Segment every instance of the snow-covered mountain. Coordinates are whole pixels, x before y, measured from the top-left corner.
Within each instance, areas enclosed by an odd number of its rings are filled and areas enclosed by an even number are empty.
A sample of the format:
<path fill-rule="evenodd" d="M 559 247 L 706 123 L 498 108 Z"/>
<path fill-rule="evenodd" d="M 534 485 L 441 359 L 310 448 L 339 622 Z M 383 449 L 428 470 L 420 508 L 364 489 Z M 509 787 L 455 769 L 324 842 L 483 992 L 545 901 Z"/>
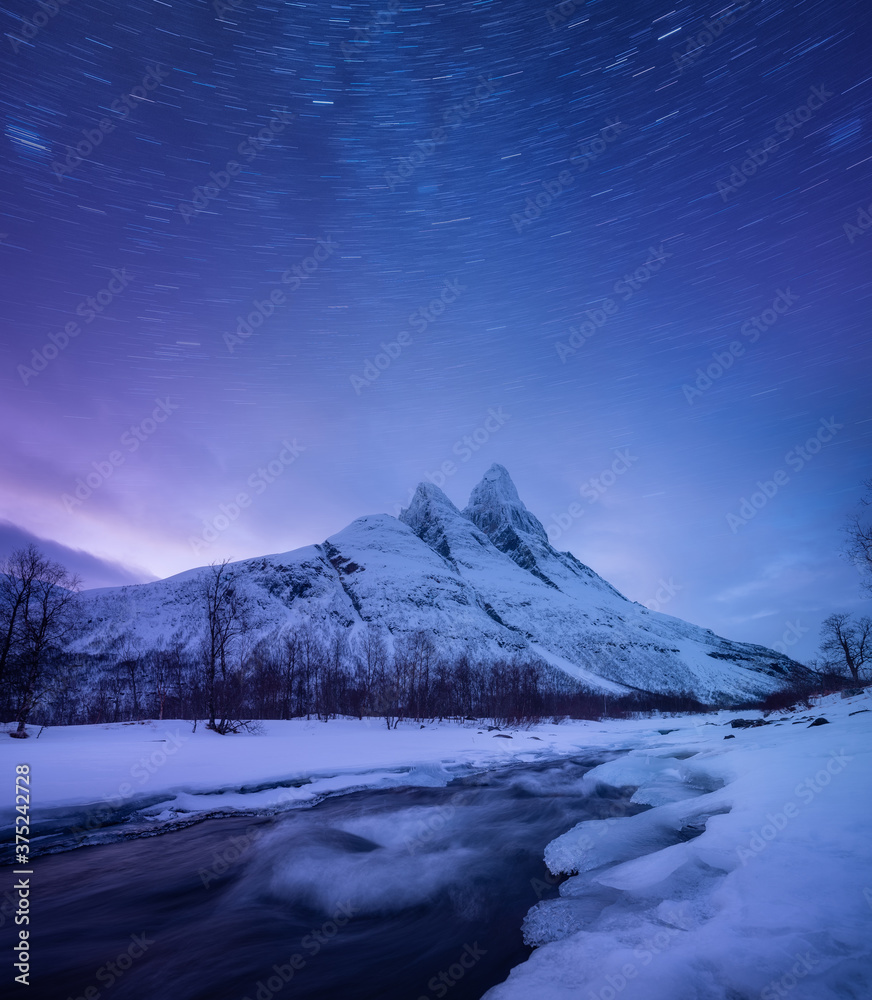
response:
<path fill-rule="evenodd" d="M 477 657 L 521 655 L 538 657 L 594 690 L 617 693 L 632 689 L 662 692 L 688 691 L 705 701 L 742 699 L 778 689 L 800 666 L 782 655 L 760 646 L 728 641 L 706 630 L 631 602 L 570 553 L 555 551 L 541 523 L 525 508 L 505 468 L 494 464 L 471 493 L 468 506 L 461 512 L 437 486 L 422 482 L 399 519 L 386 514 L 362 516 L 324 542 L 285 553 L 237 562 L 228 567 L 238 587 L 251 597 L 256 608 L 255 636 L 306 623 L 358 637 L 373 629 L 387 640 L 422 629 L 432 637 L 439 653 Z M 153 583 L 83 592 L 86 624 L 81 647 L 94 649 L 107 634 L 131 631 L 146 647 L 168 638 L 179 628 L 192 637 L 203 631 L 203 613 L 196 597 L 196 584 L 210 569 L 206 567 Z"/>

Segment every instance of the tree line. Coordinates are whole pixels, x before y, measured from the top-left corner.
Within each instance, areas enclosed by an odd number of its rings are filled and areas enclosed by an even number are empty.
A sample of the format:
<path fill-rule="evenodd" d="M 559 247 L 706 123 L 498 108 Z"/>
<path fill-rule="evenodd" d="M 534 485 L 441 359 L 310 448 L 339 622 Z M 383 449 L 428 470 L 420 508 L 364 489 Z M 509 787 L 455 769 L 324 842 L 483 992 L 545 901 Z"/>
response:
<path fill-rule="evenodd" d="M 251 727 L 253 720 L 305 718 L 325 721 L 338 716 L 373 717 L 394 729 L 402 720 L 489 720 L 499 726 L 567 716 L 589 718 L 643 711 L 687 711 L 704 708 L 689 695 L 662 696 L 642 694 L 610 699 L 587 691 L 542 661 L 519 657 L 476 660 L 467 655 L 445 656 L 424 630 L 395 637 L 391 645 L 372 630 L 351 639 L 346 631 L 306 622 L 254 639 L 252 600 L 239 589 L 226 563 L 213 564 L 193 586 L 189 598 L 199 609 L 202 629 L 198 634 L 177 632 L 158 645 L 146 648 L 131 629 L 107 636 L 98 652 L 75 652 L 73 641 L 80 632 L 78 580 L 30 546 L 16 552 L 0 566 L 0 668 L 0 718 L 17 723 L 16 735 L 26 735 L 26 725 L 65 725 L 133 722 L 141 719 L 184 718 L 200 721 L 220 734 Z"/>
<path fill-rule="evenodd" d="M 26 737 L 26 724 L 57 725 L 129 722 L 147 718 L 189 718 L 222 734 L 252 726 L 250 720 L 304 718 L 326 720 L 338 716 L 377 717 L 393 728 L 402 720 L 489 719 L 499 726 L 562 717 L 586 718 L 617 717 L 639 712 L 700 711 L 706 708 L 688 694 L 661 695 L 639 692 L 617 698 L 591 693 L 543 661 L 518 656 L 474 661 L 469 655 L 445 656 L 428 633 L 421 630 L 395 637 L 391 646 L 375 631 L 350 638 L 347 631 L 309 622 L 255 638 L 253 602 L 238 585 L 226 562 L 212 564 L 193 585 L 189 598 L 199 611 L 201 630 L 186 634 L 180 631 L 147 649 L 131 630 L 108 635 L 97 652 L 75 652 L 74 640 L 81 635 L 80 580 L 29 544 L 0 563 L 0 719 L 17 724 L 13 736 Z M 837 612 L 823 622 L 820 660 L 812 664 L 822 691 L 844 674 L 856 682 L 864 681 L 872 656 L 872 619 Z M 872 536 L 858 519 L 853 556 L 872 575 Z"/>

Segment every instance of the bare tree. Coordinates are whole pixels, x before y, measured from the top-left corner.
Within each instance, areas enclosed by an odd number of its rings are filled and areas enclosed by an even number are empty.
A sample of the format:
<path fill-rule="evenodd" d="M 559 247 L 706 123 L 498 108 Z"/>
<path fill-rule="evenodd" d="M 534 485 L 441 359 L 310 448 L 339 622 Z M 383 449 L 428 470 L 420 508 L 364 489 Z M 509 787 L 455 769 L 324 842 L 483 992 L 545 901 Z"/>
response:
<path fill-rule="evenodd" d="M 45 558 L 34 545 L 16 551 L 6 562 L 1 586 L 0 615 L 3 637 L 0 649 L 4 682 L 8 687 L 18 727 L 15 736 L 26 738 L 26 721 L 46 693 L 49 668 L 68 640 L 77 622 L 77 598 L 81 580 L 60 565 Z"/>
<path fill-rule="evenodd" d="M 863 587 L 872 593 L 872 519 L 869 515 L 872 504 L 872 477 L 864 482 L 865 494 L 860 501 L 861 508 L 867 508 L 850 517 L 847 524 L 846 532 L 848 536 L 848 544 L 847 553 L 857 568 L 863 580 Z"/>
<path fill-rule="evenodd" d="M 76 657 L 66 653 L 57 657 L 51 670 L 46 698 L 40 707 L 42 716 L 48 719 L 55 725 L 71 725 L 88 722 L 86 704 L 93 696 L 93 691 L 83 675 L 82 662 Z"/>
<path fill-rule="evenodd" d="M 356 700 L 357 713 L 359 716 L 377 714 L 378 688 L 379 680 L 383 673 L 388 656 L 384 639 L 374 630 L 368 629 L 357 641 L 355 646 L 354 665 L 355 682 L 358 693 Z"/>
<path fill-rule="evenodd" d="M 320 674 L 324 664 L 324 653 L 322 645 L 312 624 L 308 621 L 297 633 L 299 646 L 300 666 L 298 685 L 298 695 L 301 714 L 305 711 L 308 722 L 312 710 L 319 707 L 316 703 L 316 695 Z"/>
<path fill-rule="evenodd" d="M 419 720 L 423 714 L 423 707 L 429 690 L 431 669 L 435 656 L 435 648 L 427 632 L 419 629 L 396 640 L 395 667 L 397 683 L 405 714 Z"/>
<path fill-rule="evenodd" d="M 349 684 L 349 679 L 345 664 L 348 658 L 348 643 L 346 637 L 340 632 L 335 632 L 330 639 L 329 643 L 324 649 L 324 662 L 321 668 L 316 695 L 319 711 L 325 722 L 342 711 L 342 707 L 345 703 Z"/>
<path fill-rule="evenodd" d="M 821 632 L 821 648 L 827 655 L 827 665 L 833 663 L 833 654 L 836 662 L 847 666 L 854 680 L 859 680 L 860 671 L 872 654 L 872 618 L 862 617 L 855 621 L 850 614 L 843 612 L 832 614 L 823 622 Z"/>
<path fill-rule="evenodd" d="M 176 711 L 178 718 L 187 718 L 189 706 L 194 712 L 193 704 L 196 700 L 193 689 L 196 685 L 196 677 L 191 663 L 185 653 L 185 644 L 182 631 L 178 629 L 171 638 L 167 650 L 168 666 L 177 704 Z"/>
<path fill-rule="evenodd" d="M 176 640 L 168 646 L 164 644 L 150 651 L 146 661 L 150 668 L 150 675 L 153 688 L 154 703 L 158 711 L 158 719 L 163 720 L 167 702 L 170 698 L 172 686 L 175 681 L 179 690 L 179 705 L 178 710 L 181 715 L 182 708 L 181 703 L 183 684 L 180 677 L 183 672 L 182 644 Z"/>
<path fill-rule="evenodd" d="M 295 630 L 290 630 L 282 635 L 280 647 L 280 665 L 282 684 L 282 718 L 287 719 L 292 718 L 294 713 L 293 700 L 301 669 L 300 658 L 300 644 Z"/>
<path fill-rule="evenodd" d="M 11 662 L 22 644 L 34 584 L 48 563 L 34 544 L 30 544 L 25 547 L 16 550 L 0 564 L 0 683 L 2 683 Z"/>
<path fill-rule="evenodd" d="M 212 564 L 209 572 L 199 585 L 199 597 L 205 614 L 207 631 L 203 646 L 206 698 L 206 709 L 209 717 L 208 728 L 224 734 L 230 731 L 229 706 L 228 663 L 235 642 L 249 630 L 250 602 L 246 596 L 239 593 L 227 567 L 228 559 Z"/>
<path fill-rule="evenodd" d="M 140 717 L 140 692 L 145 663 L 135 633 L 128 631 L 118 636 L 115 643 L 116 668 L 119 674 L 126 677 L 130 699 L 131 719 L 136 720 Z"/>

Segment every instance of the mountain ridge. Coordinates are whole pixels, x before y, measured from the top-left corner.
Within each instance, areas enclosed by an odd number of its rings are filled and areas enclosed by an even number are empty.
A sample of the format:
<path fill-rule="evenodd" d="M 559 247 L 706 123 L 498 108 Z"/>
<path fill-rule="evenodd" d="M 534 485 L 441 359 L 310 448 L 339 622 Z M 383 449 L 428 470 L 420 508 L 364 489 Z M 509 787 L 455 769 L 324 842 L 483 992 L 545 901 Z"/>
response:
<path fill-rule="evenodd" d="M 421 482 L 397 519 L 387 514 L 363 515 L 321 543 L 286 552 L 228 564 L 228 572 L 256 609 L 253 638 L 265 638 L 305 624 L 359 638 L 374 631 L 390 645 L 397 637 L 424 630 L 444 655 L 467 654 L 476 659 L 512 656 L 535 657 L 592 689 L 607 692 L 636 689 L 663 693 L 690 692 L 703 701 L 755 698 L 777 689 L 804 669 L 785 656 L 763 647 L 724 639 L 707 630 L 631 602 L 574 555 L 554 550 L 540 521 L 525 507 L 505 467 L 493 464 L 472 491 L 467 506 L 461 511 L 437 485 Z M 106 635 L 127 629 L 144 645 L 157 645 L 178 629 L 195 638 L 203 626 L 195 585 L 210 569 L 202 566 L 162 581 L 82 593 L 88 623 L 78 646 L 85 651 L 95 650 Z"/>

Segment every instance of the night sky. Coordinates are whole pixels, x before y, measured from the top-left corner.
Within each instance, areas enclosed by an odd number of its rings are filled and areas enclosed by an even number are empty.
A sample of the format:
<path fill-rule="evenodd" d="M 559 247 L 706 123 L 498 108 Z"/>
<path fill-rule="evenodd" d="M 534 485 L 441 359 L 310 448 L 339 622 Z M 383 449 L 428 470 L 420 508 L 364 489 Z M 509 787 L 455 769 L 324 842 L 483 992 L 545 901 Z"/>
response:
<path fill-rule="evenodd" d="M 424 4 L 75 0 L 11 0 L 2 9 L 0 208 L 0 420 L 0 549 L 34 536 L 96 586 L 160 577 L 217 559 L 284 551 L 325 538 L 362 513 L 397 512 L 428 473 L 459 506 L 491 463 L 502 462 L 559 549 L 570 549 L 629 597 L 736 638 L 784 646 L 794 656 L 814 652 L 820 620 L 835 609 L 862 610 L 857 571 L 842 555 L 842 526 L 869 475 L 872 212 L 872 13 L 865 2 L 745 0 L 733 5 L 605 0 L 548 5 L 510 0 Z"/>

